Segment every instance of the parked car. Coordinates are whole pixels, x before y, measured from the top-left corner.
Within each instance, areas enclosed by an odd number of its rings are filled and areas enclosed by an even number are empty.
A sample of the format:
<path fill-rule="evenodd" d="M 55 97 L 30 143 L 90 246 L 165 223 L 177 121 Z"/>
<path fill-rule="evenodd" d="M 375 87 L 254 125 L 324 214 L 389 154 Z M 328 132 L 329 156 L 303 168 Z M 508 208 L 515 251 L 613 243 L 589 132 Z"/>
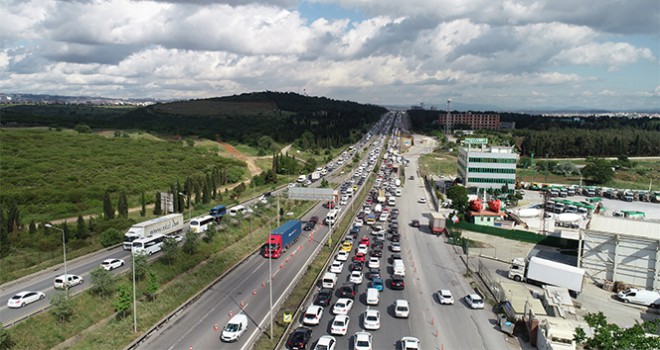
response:
<path fill-rule="evenodd" d="M 21 308 L 27 305 L 43 299 L 45 298 L 45 293 L 38 291 L 23 291 L 18 293 L 12 297 L 8 300 L 7 305 L 10 308 Z"/>
<path fill-rule="evenodd" d="M 426 198 L 424 197 L 420 197 L 422 198 L 419 198 L 418 202 L 422 204 L 425 204 L 426 202 Z"/>
<path fill-rule="evenodd" d="M 290 334 L 286 344 L 287 349 L 292 350 L 296 350 L 307 349 L 312 333 L 312 329 L 305 327 L 298 327 Z"/>
<path fill-rule="evenodd" d="M 103 261 L 100 265 L 102 268 L 109 271 L 120 267 L 124 265 L 126 265 L 125 264 L 124 260 L 115 258 L 111 258 Z"/>
<path fill-rule="evenodd" d="M 416 228 L 420 227 L 420 221 L 416 219 L 413 219 L 411 222 L 411 226 Z"/>
<path fill-rule="evenodd" d="M 464 298 L 465 303 L 471 308 L 474 309 L 484 309 L 484 303 L 483 299 L 479 295 L 475 293 L 467 294 Z"/>

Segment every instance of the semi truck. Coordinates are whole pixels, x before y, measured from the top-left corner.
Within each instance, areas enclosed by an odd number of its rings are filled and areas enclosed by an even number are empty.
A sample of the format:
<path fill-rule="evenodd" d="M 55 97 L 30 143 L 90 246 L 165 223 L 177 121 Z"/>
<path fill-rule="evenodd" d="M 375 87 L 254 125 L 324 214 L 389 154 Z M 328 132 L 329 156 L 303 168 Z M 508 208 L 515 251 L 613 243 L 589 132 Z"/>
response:
<path fill-rule="evenodd" d="M 183 222 L 183 214 L 175 213 L 176 214 L 171 214 L 139 223 L 131 226 L 124 236 L 123 250 L 132 250 L 132 242 L 137 239 L 141 239 L 156 234 L 169 235 L 183 232 L 184 223 Z"/>
<path fill-rule="evenodd" d="M 446 225 L 446 221 L 445 217 L 441 214 L 436 212 L 431 212 L 431 218 L 429 221 L 429 228 L 431 229 L 432 233 L 438 235 L 445 231 Z"/>
<path fill-rule="evenodd" d="M 302 225 L 300 220 L 290 220 L 272 231 L 266 242 L 262 247 L 262 255 L 266 258 L 271 258 L 278 259 L 291 245 L 297 241 L 302 231 Z"/>
<path fill-rule="evenodd" d="M 531 257 L 530 259 L 520 258 L 516 258 L 512 260 L 508 273 L 509 278 L 520 282 L 524 281 L 552 285 L 565 288 L 577 295 L 582 291 L 585 270 L 581 268 L 537 257 Z"/>

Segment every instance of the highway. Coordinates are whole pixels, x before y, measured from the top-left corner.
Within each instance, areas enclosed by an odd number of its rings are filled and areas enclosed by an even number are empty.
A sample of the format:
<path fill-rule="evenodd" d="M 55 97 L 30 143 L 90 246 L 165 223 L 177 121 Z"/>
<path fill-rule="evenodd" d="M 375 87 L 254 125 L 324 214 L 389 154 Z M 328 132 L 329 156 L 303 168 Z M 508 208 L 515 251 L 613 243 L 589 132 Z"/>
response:
<path fill-rule="evenodd" d="M 168 323 L 155 334 L 139 344 L 138 349 L 249 349 L 259 335 L 269 330 L 269 261 L 258 254 L 254 254 L 247 259 L 208 290 L 194 303 L 179 314 L 173 321 Z M 272 284 L 274 309 L 277 313 L 278 306 L 284 299 L 286 291 L 291 289 L 300 274 L 304 273 L 306 267 L 312 260 L 316 252 L 324 246 L 329 231 L 327 226 L 319 224 L 313 231 L 304 231 L 294 246 L 278 259 L 271 260 L 273 280 Z M 222 343 L 219 338 L 222 330 L 232 316 L 242 311 L 250 320 L 247 331 L 234 343 Z M 324 218 L 328 211 L 319 203 L 302 219 L 306 220 L 313 216 Z M 333 180 L 341 182 L 342 178 Z"/>

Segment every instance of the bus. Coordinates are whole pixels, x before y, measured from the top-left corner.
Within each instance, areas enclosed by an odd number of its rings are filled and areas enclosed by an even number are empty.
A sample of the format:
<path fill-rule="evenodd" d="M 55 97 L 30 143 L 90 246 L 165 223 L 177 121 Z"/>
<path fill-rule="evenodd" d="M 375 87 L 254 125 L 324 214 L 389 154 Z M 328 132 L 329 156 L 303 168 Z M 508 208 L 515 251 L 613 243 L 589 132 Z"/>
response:
<path fill-rule="evenodd" d="M 208 230 L 208 226 L 209 224 L 214 222 L 215 220 L 213 216 L 209 215 L 205 215 L 203 216 L 202 216 L 191 219 L 190 224 L 190 230 L 195 233 L 200 233 L 204 232 Z"/>
<path fill-rule="evenodd" d="M 160 251 L 165 240 L 166 236 L 161 234 L 155 234 L 145 238 L 139 239 L 132 242 L 132 254 L 144 254 L 151 255 L 156 253 Z"/>
<path fill-rule="evenodd" d="M 221 218 L 225 216 L 227 211 L 225 205 L 218 205 L 212 208 L 211 209 L 209 215 L 213 217 L 216 222 L 220 222 Z"/>

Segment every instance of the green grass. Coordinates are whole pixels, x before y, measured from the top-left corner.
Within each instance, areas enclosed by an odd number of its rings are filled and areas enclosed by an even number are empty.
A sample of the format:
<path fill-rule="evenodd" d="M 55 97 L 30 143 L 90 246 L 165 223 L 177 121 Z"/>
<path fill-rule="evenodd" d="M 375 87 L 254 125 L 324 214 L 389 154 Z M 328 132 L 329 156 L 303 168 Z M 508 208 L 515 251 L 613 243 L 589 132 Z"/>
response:
<path fill-rule="evenodd" d="M 432 175 L 430 174 L 436 175 L 440 174 L 442 175 L 457 176 L 457 158 L 449 153 L 440 151 L 433 151 L 435 152 L 423 155 L 419 159 L 419 171 L 421 176 Z"/>
<path fill-rule="evenodd" d="M 189 176 L 205 174 L 215 166 L 228 168 L 231 183 L 245 176 L 246 168 L 244 162 L 220 157 L 202 148 L 189 148 L 178 143 L 129 138 L 108 138 L 94 134 L 79 134 L 70 130 L 54 131 L 25 129 L 21 130 L 1 129 L 0 134 L 0 177 L 3 189 L 2 199 L 14 198 L 19 205 L 24 225 L 33 220 L 40 222 L 82 214 L 97 214 L 101 212 L 103 193 L 109 188 L 116 206 L 119 191 L 126 191 L 129 197 L 129 206 L 134 207 L 139 205 L 139 195 L 144 189 L 148 200 L 153 201 L 156 190 L 165 190 L 178 181 L 182 182 Z"/>
<path fill-rule="evenodd" d="M 209 244 L 200 241 L 200 251 L 192 256 L 181 253 L 176 263 L 170 266 L 157 261 L 150 264 L 149 270 L 154 272 L 158 277 L 161 288 L 155 301 L 149 302 L 141 299 L 138 303 L 138 329 L 141 333 L 173 310 L 239 261 L 263 244 L 265 235 L 274 225 L 274 205 L 257 218 L 250 220 L 235 221 L 228 224 L 226 229 L 216 235 L 214 240 Z M 57 325 L 49 312 L 34 317 L 10 329 L 11 338 L 17 341 L 17 349 L 49 349 L 72 337 L 77 337 L 70 349 L 112 349 L 123 348 L 138 335 L 132 333 L 132 316 L 119 320 L 112 318 L 107 322 L 102 322 L 113 315 L 112 299 L 101 299 L 93 296 L 88 292 L 84 292 L 81 296 L 74 298 L 75 316 L 70 322 L 63 325 Z M 310 208 L 314 203 L 284 201 L 282 205 L 285 211 L 293 211 L 297 217 Z M 138 295 L 142 295 L 146 288 L 146 284 L 143 280 L 138 286 Z M 130 275 L 120 276 L 120 281 L 128 283 Z M 251 231 L 249 227 L 260 228 Z"/>
<path fill-rule="evenodd" d="M 237 144 L 232 144 L 238 151 L 248 156 L 258 156 L 260 151 L 256 148 L 245 144 L 241 144 L 235 145 Z"/>

